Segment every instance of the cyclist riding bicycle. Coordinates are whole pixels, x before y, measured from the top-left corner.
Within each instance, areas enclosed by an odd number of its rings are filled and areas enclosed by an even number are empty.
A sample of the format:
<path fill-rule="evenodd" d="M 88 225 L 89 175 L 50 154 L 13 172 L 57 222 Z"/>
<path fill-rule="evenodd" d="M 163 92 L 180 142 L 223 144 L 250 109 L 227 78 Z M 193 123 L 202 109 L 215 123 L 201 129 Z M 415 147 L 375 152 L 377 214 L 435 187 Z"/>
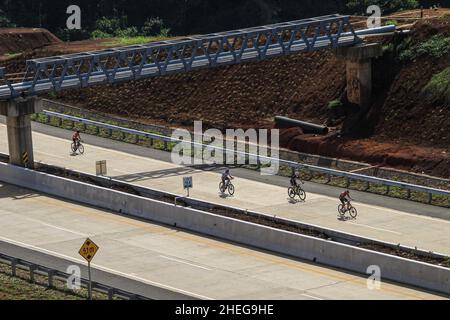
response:
<path fill-rule="evenodd" d="M 222 175 L 222 181 L 225 187 L 228 187 L 229 183 L 230 183 L 231 179 L 235 179 L 231 176 L 229 168 L 228 170 L 227 168 L 226 170 Z"/>
<path fill-rule="evenodd" d="M 348 209 L 348 206 L 350 203 L 349 199 L 353 201 L 354 200 L 350 197 L 350 193 L 348 189 L 340 194 L 339 199 L 341 202 L 343 206 L 343 208 L 347 208 Z"/>
<path fill-rule="evenodd" d="M 79 144 L 81 140 L 80 132 L 78 129 L 73 135 L 72 140 L 73 138 L 74 145 L 76 149 L 79 147 Z"/>
<path fill-rule="evenodd" d="M 298 184 L 297 183 L 297 179 L 301 181 L 300 182 L 303 184 L 305 183 L 301 180 L 299 172 L 294 172 L 292 176 L 291 177 L 290 181 L 291 185 L 294 188 L 296 188 L 300 185 Z"/>

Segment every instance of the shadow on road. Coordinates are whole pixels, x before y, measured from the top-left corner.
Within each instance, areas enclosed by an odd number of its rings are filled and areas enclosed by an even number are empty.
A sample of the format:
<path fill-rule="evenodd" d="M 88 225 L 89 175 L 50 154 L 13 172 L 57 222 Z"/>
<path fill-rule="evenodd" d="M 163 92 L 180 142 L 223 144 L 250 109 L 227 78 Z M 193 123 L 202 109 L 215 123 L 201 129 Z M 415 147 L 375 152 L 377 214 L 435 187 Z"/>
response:
<path fill-rule="evenodd" d="M 20 200 L 32 198 L 39 197 L 39 195 L 30 190 L 28 190 L 18 187 L 10 185 L 5 184 L 0 182 L 0 199 L 5 198 L 11 198 L 15 200 Z"/>
<path fill-rule="evenodd" d="M 115 179 L 128 182 L 133 182 L 165 178 L 177 176 L 183 176 L 191 174 L 202 171 L 219 171 L 222 169 L 215 165 L 209 165 L 201 164 L 203 165 L 198 165 L 158 170 L 147 172 L 143 172 L 132 174 L 122 175 L 112 177 Z"/>

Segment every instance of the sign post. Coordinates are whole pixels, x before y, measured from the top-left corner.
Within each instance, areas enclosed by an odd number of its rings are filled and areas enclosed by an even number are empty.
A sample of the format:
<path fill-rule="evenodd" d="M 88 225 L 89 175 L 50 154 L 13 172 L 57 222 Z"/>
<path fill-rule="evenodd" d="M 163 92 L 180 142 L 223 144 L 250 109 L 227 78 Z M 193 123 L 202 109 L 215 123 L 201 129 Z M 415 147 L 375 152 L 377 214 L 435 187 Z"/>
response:
<path fill-rule="evenodd" d="M 92 301 L 92 287 L 91 270 L 90 263 L 93 258 L 97 252 L 99 248 L 93 241 L 88 238 L 84 243 L 81 248 L 80 247 L 79 253 L 88 263 L 88 276 L 89 280 L 88 289 L 88 299 Z"/>
<path fill-rule="evenodd" d="M 183 185 L 185 190 L 187 190 L 187 197 L 189 197 L 189 193 L 191 188 L 193 188 L 193 178 L 191 177 L 184 177 L 183 180 Z"/>

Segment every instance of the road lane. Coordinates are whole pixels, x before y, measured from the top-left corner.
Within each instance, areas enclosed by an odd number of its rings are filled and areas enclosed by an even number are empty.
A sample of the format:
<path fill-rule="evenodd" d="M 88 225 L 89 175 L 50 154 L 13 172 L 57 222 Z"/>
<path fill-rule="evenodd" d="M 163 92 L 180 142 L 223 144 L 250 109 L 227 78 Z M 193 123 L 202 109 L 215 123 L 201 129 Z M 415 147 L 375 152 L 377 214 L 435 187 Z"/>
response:
<path fill-rule="evenodd" d="M 88 235 L 100 248 L 93 262 L 93 267 L 138 281 L 163 287 L 204 299 L 315 299 L 440 299 L 444 297 L 387 282 L 382 282 L 381 290 L 369 290 L 364 276 L 349 273 L 233 244 L 172 228 L 128 218 L 112 213 L 46 196 L 33 191 L 5 184 L 0 184 L 0 240 L 47 253 L 78 263 L 84 263 L 78 255 L 78 249 Z"/>

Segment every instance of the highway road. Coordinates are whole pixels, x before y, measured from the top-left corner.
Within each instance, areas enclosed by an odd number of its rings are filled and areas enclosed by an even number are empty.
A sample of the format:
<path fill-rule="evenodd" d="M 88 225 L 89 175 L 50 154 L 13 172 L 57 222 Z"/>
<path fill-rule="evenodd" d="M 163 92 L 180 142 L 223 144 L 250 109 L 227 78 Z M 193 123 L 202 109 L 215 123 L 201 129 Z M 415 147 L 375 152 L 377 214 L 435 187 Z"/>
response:
<path fill-rule="evenodd" d="M 7 250 L 10 255 L 18 254 L 24 250 L 14 250 L 10 244 L 41 253 L 54 256 L 76 264 L 86 264 L 77 253 L 86 237 L 90 237 L 100 248 L 92 263 L 95 269 L 130 279 L 127 290 L 132 290 L 133 283 L 139 282 L 168 289 L 200 299 L 293 299 L 297 300 L 350 299 L 441 299 L 448 298 L 387 282 L 382 282 L 380 290 L 368 290 L 365 276 L 353 274 L 233 244 L 172 228 L 125 217 L 109 212 L 61 200 L 32 191 L 0 183 L 0 251 Z M 102 280 L 108 281 L 104 273 Z M 66 267 L 60 264 L 59 269 Z"/>
<path fill-rule="evenodd" d="M 361 192 L 352 192 L 359 214 L 356 220 L 341 221 L 337 217 L 338 194 L 342 190 L 332 187 L 308 182 L 305 187 L 308 193 L 306 202 L 290 203 L 287 194 L 288 179 L 280 177 L 261 177 L 258 173 L 247 170 L 240 170 L 235 173 L 243 175 L 233 181 L 237 190 L 234 197 L 222 197 L 218 190 L 220 172 L 198 169 L 176 165 L 169 162 L 170 154 L 150 149 L 96 137 L 84 135 L 86 154 L 82 156 L 72 156 L 70 150 L 71 132 L 57 128 L 34 124 L 34 138 L 35 160 L 88 173 L 95 174 L 95 161 L 100 160 L 108 160 L 108 175 L 120 180 L 139 185 L 184 195 L 182 176 L 193 176 L 194 186 L 190 193 L 191 197 L 212 202 L 283 217 L 366 237 L 401 244 L 450 255 L 450 209 L 442 208 Z M 0 123 L 0 152 L 7 153 L 6 127 Z"/>

